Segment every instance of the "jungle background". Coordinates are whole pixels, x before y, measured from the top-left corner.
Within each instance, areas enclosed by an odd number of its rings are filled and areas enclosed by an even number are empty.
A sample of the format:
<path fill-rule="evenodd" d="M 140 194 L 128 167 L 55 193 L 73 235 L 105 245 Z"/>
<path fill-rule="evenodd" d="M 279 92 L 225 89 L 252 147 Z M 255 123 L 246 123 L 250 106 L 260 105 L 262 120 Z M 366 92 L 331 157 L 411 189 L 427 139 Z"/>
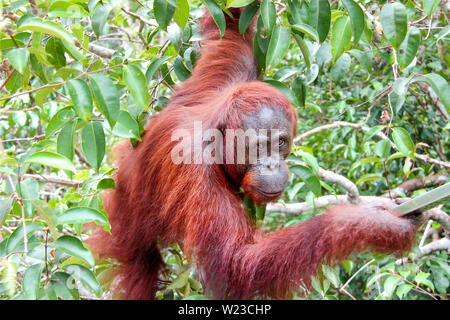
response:
<path fill-rule="evenodd" d="M 114 280 L 112 268 L 116 261 L 98 261 L 83 243 L 89 234 L 82 226 L 93 222 L 110 231 L 101 196 L 103 190 L 114 188 L 112 159 L 109 155 L 115 143 L 125 138 L 138 142 L 148 118 L 166 106 L 174 89 L 189 77 L 199 55 L 199 21 L 206 7 L 223 34 L 228 8 L 247 6 L 238 25 L 243 33 L 253 18 L 257 19 L 257 31 L 254 41 L 254 50 L 261 73 L 260 78 L 281 90 L 298 111 L 298 132 L 289 161 L 291 175 L 285 192 L 279 203 L 268 205 L 265 212 L 248 207 L 260 227 L 272 231 L 298 223 L 322 212 L 325 207 L 337 201 L 369 201 L 375 196 L 382 201 L 415 197 L 448 181 L 450 136 L 449 35 L 450 2 L 436 0 L 420 1 L 291 0 L 287 1 L 219 0 L 43 0 L 0 0 L 0 299 L 114 299 L 109 289 Z M 428 212 L 429 219 L 421 228 L 412 251 L 403 257 L 368 253 L 358 254 L 336 266 L 323 266 L 313 282 L 313 288 L 292 296 L 297 299 L 448 299 L 450 274 L 449 255 L 450 205 L 444 204 Z M 166 285 L 158 293 L 158 299 L 206 299 L 194 264 L 185 260 L 181 248 L 175 244 L 162 252 L 169 271 L 165 277 Z"/>

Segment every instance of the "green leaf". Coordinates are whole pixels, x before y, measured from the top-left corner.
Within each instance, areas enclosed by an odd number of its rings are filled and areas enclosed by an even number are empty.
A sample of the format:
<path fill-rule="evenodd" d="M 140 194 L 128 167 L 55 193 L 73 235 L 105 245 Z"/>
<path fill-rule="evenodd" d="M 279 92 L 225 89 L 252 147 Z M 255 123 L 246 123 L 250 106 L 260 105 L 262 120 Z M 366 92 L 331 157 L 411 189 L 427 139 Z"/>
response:
<path fill-rule="evenodd" d="M 34 200 L 29 201 L 37 212 L 46 222 L 53 236 L 57 236 L 58 235 L 58 231 L 56 228 L 56 223 L 57 217 L 55 213 L 53 208 L 51 208 L 47 202 L 42 200 L 36 199 L 32 199 Z"/>
<path fill-rule="evenodd" d="M 432 283 L 427 279 L 430 275 L 430 273 L 420 272 L 415 276 L 415 282 L 418 284 L 424 284 L 428 286 L 433 290 L 434 290 L 434 287 Z"/>
<path fill-rule="evenodd" d="M 168 3 L 167 1 L 163 0 L 155 0 L 153 6 L 154 13 L 156 21 L 157 21 L 159 26 L 165 31 L 167 31 L 167 27 L 169 24 L 175 12 L 175 7 Z"/>
<path fill-rule="evenodd" d="M 70 171 L 75 172 L 76 170 L 71 160 L 64 156 L 60 154 L 52 152 L 46 151 L 43 151 L 32 154 L 24 163 L 35 163 L 59 169 L 69 170 Z"/>
<path fill-rule="evenodd" d="M 224 14 L 222 10 L 217 4 L 214 0 L 203 0 L 207 8 L 220 31 L 220 37 L 222 38 L 225 32 L 226 26 L 226 22 Z"/>
<path fill-rule="evenodd" d="M 245 8 L 241 14 L 239 21 L 239 33 L 244 34 L 254 17 L 258 10 L 259 6 L 259 2 L 255 1 L 252 0 L 251 4 Z"/>
<path fill-rule="evenodd" d="M 366 174 L 356 181 L 356 185 L 366 182 L 376 180 L 383 180 L 384 178 L 378 174 Z"/>
<path fill-rule="evenodd" d="M 298 23 L 297 24 L 291 25 L 288 26 L 290 27 L 305 34 L 309 36 L 314 40 L 318 42 L 319 40 L 319 36 L 316 30 L 312 27 L 306 24 L 302 24 Z"/>
<path fill-rule="evenodd" d="M 294 80 L 292 84 L 291 90 L 295 97 L 297 101 L 297 105 L 301 107 L 305 105 L 306 97 L 307 87 L 304 83 L 302 78 L 298 75 Z"/>
<path fill-rule="evenodd" d="M 132 64 L 124 67 L 124 80 L 134 100 L 141 108 L 146 109 L 150 102 L 150 97 L 147 86 L 145 76 L 142 72 L 138 66 Z"/>
<path fill-rule="evenodd" d="M 432 73 L 421 76 L 412 79 L 411 83 L 418 82 L 424 82 L 429 84 L 441 101 L 448 111 L 450 108 L 450 86 L 448 82 L 443 77 L 438 74 Z"/>
<path fill-rule="evenodd" d="M 89 13 L 81 6 L 77 4 L 73 3 L 73 1 L 70 2 L 66 1 L 54 1 L 50 6 L 48 14 L 49 17 L 64 17 L 81 18 L 89 16 Z"/>
<path fill-rule="evenodd" d="M 74 121 L 65 125 L 59 134 L 57 140 L 57 152 L 72 161 L 74 156 L 74 139 L 76 128 L 76 124 L 78 124 Z"/>
<path fill-rule="evenodd" d="M 81 79 L 73 79 L 67 82 L 66 82 L 65 86 L 70 96 L 75 110 L 79 117 L 85 121 L 89 120 L 92 114 L 93 105 L 93 101 L 91 93 L 89 87 L 85 81 Z"/>
<path fill-rule="evenodd" d="M 392 129 L 392 138 L 395 144 L 399 151 L 407 157 L 414 159 L 414 156 L 415 146 L 408 132 L 403 128 L 398 127 Z"/>
<path fill-rule="evenodd" d="M 39 18 L 34 17 L 34 18 L 27 19 L 21 23 L 19 27 L 16 30 L 17 32 L 26 30 L 39 32 L 52 35 L 62 40 L 64 40 L 70 43 L 74 43 L 74 40 L 71 34 L 64 29 L 58 24 L 54 22 L 49 21 L 45 21 Z"/>
<path fill-rule="evenodd" d="M 252 221 L 256 221 L 256 205 L 252 199 L 246 195 L 244 195 L 242 203 L 245 211 L 251 219 Z"/>
<path fill-rule="evenodd" d="M 14 48 L 16 49 L 12 49 L 7 53 L 6 57 L 11 65 L 20 73 L 23 74 L 28 64 L 29 58 L 29 52 L 27 48 Z"/>
<path fill-rule="evenodd" d="M 330 5 L 328 0 L 311 0 L 309 5 L 310 19 L 310 25 L 316 29 L 318 33 L 320 42 L 323 42 L 326 38 L 328 34 L 330 28 L 331 16 L 331 12 Z"/>
<path fill-rule="evenodd" d="M 126 111 L 122 110 L 119 115 L 118 120 L 115 126 L 114 125 L 113 134 L 114 134 L 120 137 L 127 138 L 133 138 L 138 140 L 141 141 L 141 139 L 139 133 L 139 128 L 138 124 L 134 118 Z"/>
<path fill-rule="evenodd" d="M 74 279 L 70 277 L 70 275 L 64 272 L 56 271 L 51 277 L 51 283 L 56 295 L 64 300 L 68 300 L 79 299 L 79 294 L 77 289 L 75 283 Z"/>
<path fill-rule="evenodd" d="M 317 160 L 313 155 L 308 152 L 302 151 L 304 150 L 299 150 L 299 154 L 302 158 L 313 170 L 315 174 L 318 174 L 319 170 L 319 166 Z"/>
<path fill-rule="evenodd" d="M 107 226 L 108 222 L 107 218 L 100 212 L 92 208 L 86 207 L 77 207 L 66 210 L 62 215 L 58 216 L 57 221 L 57 225 L 70 224 L 82 224 L 90 222 L 94 222 L 100 226 Z"/>
<path fill-rule="evenodd" d="M 177 276 L 177 278 L 168 286 L 167 286 L 166 290 L 175 289 L 179 289 L 184 287 L 187 283 L 189 278 L 190 270 L 188 269 Z"/>
<path fill-rule="evenodd" d="M 349 14 L 351 20 L 353 31 L 353 41 L 356 45 L 358 43 L 365 28 L 364 13 L 360 6 L 354 1 L 352 0 L 344 0 L 342 1 L 345 7 Z"/>
<path fill-rule="evenodd" d="M 113 179 L 109 178 L 104 178 L 106 179 L 102 179 L 97 185 L 97 188 L 98 190 L 113 189 L 115 188 L 115 183 Z"/>
<path fill-rule="evenodd" d="M 66 66 L 66 60 L 64 47 L 62 42 L 60 39 L 52 37 L 53 38 L 48 39 L 45 46 L 45 51 L 47 54 L 47 58 L 48 62 L 58 69 L 62 67 Z"/>
<path fill-rule="evenodd" d="M 402 154 L 403 153 L 397 152 L 393 154 L 386 160 L 387 162 L 393 160 L 404 157 L 406 156 Z"/>
<path fill-rule="evenodd" d="M 389 140 L 380 140 L 375 146 L 374 150 L 375 154 L 379 156 L 381 159 L 385 160 L 389 157 L 390 153 L 391 146 Z"/>
<path fill-rule="evenodd" d="M 23 251 L 24 241 L 24 230 L 22 225 L 18 227 L 17 227 L 7 240 L 6 249 L 6 254 L 8 254 L 17 251 Z M 28 239 L 35 231 L 36 231 L 42 228 L 42 225 L 35 223 L 27 223 L 26 226 L 26 233 Z"/>
<path fill-rule="evenodd" d="M 449 35 L 450 31 L 450 25 L 448 25 L 444 27 L 439 33 L 438 37 L 436 38 L 436 42 L 440 41 L 441 40 L 447 41 L 446 37 Z"/>
<path fill-rule="evenodd" d="M 316 196 L 320 196 L 321 194 L 321 188 L 320 181 L 313 173 L 310 169 L 304 166 L 299 165 L 295 165 L 295 166 L 290 167 L 290 171 L 294 174 L 298 176 L 304 181 L 307 186 Z"/>
<path fill-rule="evenodd" d="M 102 125 L 98 121 L 93 121 L 84 126 L 82 130 L 82 140 L 81 142 L 83 153 L 89 163 L 93 167 L 98 171 L 101 165 L 101 163 L 105 155 L 105 137 Z"/>
<path fill-rule="evenodd" d="M 2 262 L 4 266 L 1 276 L 2 283 L 6 290 L 9 297 L 13 297 L 16 292 L 16 291 L 17 269 L 13 261 L 9 260 L 10 259 L 6 259 L 2 261 Z"/>
<path fill-rule="evenodd" d="M 189 4 L 187 0 L 176 0 L 177 6 L 174 12 L 173 16 L 174 20 L 182 30 L 184 29 L 187 23 L 189 16 Z"/>
<path fill-rule="evenodd" d="M 360 163 L 360 165 L 366 164 L 369 163 L 379 163 L 382 161 L 379 158 L 375 157 L 369 157 L 362 159 Z"/>
<path fill-rule="evenodd" d="M 371 138 L 375 135 L 380 131 L 384 129 L 386 127 L 383 125 L 377 125 L 364 132 L 365 135 L 363 141 L 364 142 L 368 141 Z"/>
<path fill-rule="evenodd" d="M 442 0 L 424 0 L 423 3 L 423 8 L 428 17 L 431 17 L 432 14 L 441 1 Z"/>
<path fill-rule="evenodd" d="M 54 89 L 55 88 L 45 88 L 41 89 L 36 92 L 35 93 L 34 98 L 35 96 L 35 102 L 38 106 L 42 107 L 47 97 Z"/>
<path fill-rule="evenodd" d="M 74 278 L 80 281 L 84 287 L 94 293 L 98 298 L 101 293 L 101 287 L 92 271 L 85 267 L 81 265 L 77 264 L 72 264 L 64 267 L 65 270 Z"/>
<path fill-rule="evenodd" d="M 151 79 L 152 80 L 154 73 L 160 68 L 162 64 L 170 58 L 171 57 L 165 56 L 161 57 L 158 57 L 154 58 L 147 69 L 145 76 L 148 83 Z"/>
<path fill-rule="evenodd" d="M 338 275 L 336 271 L 332 268 L 326 265 L 322 265 L 322 269 L 325 276 L 331 283 L 336 288 L 338 288 L 340 284 L 340 280 Z"/>
<path fill-rule="evenodd" d="M 259 206 L 255 206 L 256 211 L 255 213 L 255 217 L 257 221 L 261 221 L 264 220 L 265 215 L 266 211 L 266 204 L 263 204 Z"/>
<path fill-rule="evenodd" d="M 67 107 L 60 110 L 52 117 L 47 126 L 45 134 L 45 138 L 49 138 L 52 135 L 59 129 L 66 125 L 68 122 L 72 121 L 75 115 L 74 111 L 71 107 Z"/>
<path fill-rule="evenodd" d="M 297 34 L 294 33 L 294 37 L 302 53 L 306 65 L 308 69 L 311 67 L 311 60 L 310 53 L 308 47 L 305 42 L 304 39 Z"/>
<path fill-rule="evenodd" d="M 331 40 L 333 63 L 335 63 L 339 58 L 346 50 L 351 41 L 352 33 L 350 18 L 347 16 L 340 16 L 333 25 Z"/>
<path fill-rule="evenodd" d="M 395 80 L 395 81 L 393 85 L 393 90 L 389 97 L 392 106 L 396 113 L 398 113 L 401 109 L 404 103 L 406 94 L 409 86 L 410 80 L 409 78 L 400 77 Z"/>
<path fill-rule="evenodd" d="M 263 23 L 265 27 L 269 33 L 272 32 L 273 29 L 275 25 L 276 19 L 276 9 L 274 4 L 273 1 L 269 0 L 262 0 L 261 2 L 260 9 L 260 13 Z"/>
<path fill-rule="evenodd" d="M 26 299 L 31 300 L 36 300 L 38 297 L 40 285 L 40 281 L 41 275 L 43 268 L 43 263 L 37 263 L 27 268 L 27 269 L 24 273 L 22 284 L 23 291 Z"/>
<path fill-rule="evenodd" d="M 349 51 L 350 54 L 355 57 L 362 66 L 370 73 L 372 73 L 373 70 L 372 65 L 372 57 L 369 55 L 361 51 L 356 49 L 353 49 Z"/>
<path fill-rule="evenodd" d="M 92 90 L 95 100 L 97 106 L 100 111 L 105 117 L 110 125 L 111 128 L 113 128 L 117 120 L 119 114 L 120 108 L 120 94 L 115 85 L 108 77 L 100 73 L 96 73 L 89 76 Z"/>
<path fill-rule="evenodd" d="M 401 68 L 407 67 L 413 60 L 416 56 L 421 40 L 421 34 L 419 29 L 415 27 L 411 27 L 407 34 L 405 39 L 400 46 L 398 52 L 398 62 Z"/>
<path fill-rule="evenodd" d="M 393 47 L 397 50 L 403 41 L 406 35 L 407 31 L 407 26 L 408 22 L 406 9 L 404 5 L 398 2 L 385 4 L 382 8 L 380 18 L 383 31 L 387 39 Z"/>
<path fill-rule="evenodd" d="M 246 6 L 252 3 L 254 3 L 254 0 L 228 0 L 227 3 L 227 7 L 232 7 L 237 8 Z"/>
<path fill-rule="evenodd" d="M 70 255 L 78 258 L 84 261 L 93 267 L 95 263 L 94 258 L 91 252 L 83 246 L 82 242 L 78 238 L 71 236 L 67 235 L 63 235 L 54 242 L 54 247 L 59 250 Z"/>
<path fill-rule="evenodd" d="M 183 81 L 187 80 L 190 76 L 190 72 L 184 64 L 181 58 L 179 57 L 177 57 L 174 62 L 174 71 L 177 76 L 179 79 L 179 80 Z"/>
<path fill-rule="evenodd" d="M 396 79 L 393 85 L 393 91 L 397 93 L 398 95 L 405 96 L 407 92 L 410 80 L 410 79 L 402 77 L 400 77 Z"/>
<path fill-rule="evenodd" d="M 413 287 L 412 285 L 408 284 L 400 284 L 402 285 L 398 286 L 396 293 L 399 298 L 402 299 Z"/>
<path fill-rule="evenodd" d="M 285 84 L 279 81 L 273 80 L 266 80 L 263 82 L 265 82 L 273 86 L 279 90 L 285 97 L 289 99 L 291 103 L 295 103 L 296 102 L 296 98 L 293 93 L 291 89 Z"/>
<path fill-rule="evenodd" d="M 396 287 L 398 283 L 401 279 L 399 277 L 395 276 L 389 276 L 384 282 L 383 289 L 384 287 L 384 294 L 388 297 L 392 297 L 393 294 Z"/>
<path fill-rule="evenodd" d="M 272 35 L 270 39 L 268 50 L 267 49 L 266 64 L 267 68 L 274 66 L 283 58 L 286 53 L 289 46 L 290 38 L 290 30 L 276 24 L 274 28 Z"/>
<path fill-rule="evenodd" d="M 264 49 L 260 44 L 258 40 L 259 39 L 261 38 L 260 35 L 256 34 L 255 37 L 255 39 L 253 47 L 253 53 L 255 57 L 258 67 L 262 70 L 264 70 L 266 66 L 265 64 L 266 58 L 267 48 Z"/>
<path fill-rule="evenodd" d="M 104 34 L 107 21 L 109 13 L 111 12 L 112 8 L 109 4 L 101 4 L 97 6 L 96 7 L 91 20 L 92 25 L 92 29 L 93 29 L 97 37 L 98 37 L 103 34 Z"/>
<path fill-rule="evenodd" d="M 61 41 L 64 47 L 69 54 L 75 59 L 79 61 L 85 58 L 85 56 L 82 52 L 81 49 L 79 49 L 73 44 L 66 41 Z"/>
<path fill-rule="evenodd" d="M 9 199 L 0 199 L 0 225 L 3 225 L 4 221 L 5 221 L 6 217 L 10 211 L 11 208 L 13 203 L 13 199 L 7 198 Z M 10 169 L 8 168 L 0 168 L 1 169 Z M 0 172 L 5 172 L 1 170 L 0 170 Z M 12 173 L 7 172 L 10 174 Z"/>
<path fill-rule="evenodd" d="M 162 76 L 169 85 L 173 86 L 176 84 L 173 81 L 173 79 L 171 77 L 169 68 L 167 63 L 166 63 L 162 65 L 161 65 L 160 69 L 161 73 Z"/>

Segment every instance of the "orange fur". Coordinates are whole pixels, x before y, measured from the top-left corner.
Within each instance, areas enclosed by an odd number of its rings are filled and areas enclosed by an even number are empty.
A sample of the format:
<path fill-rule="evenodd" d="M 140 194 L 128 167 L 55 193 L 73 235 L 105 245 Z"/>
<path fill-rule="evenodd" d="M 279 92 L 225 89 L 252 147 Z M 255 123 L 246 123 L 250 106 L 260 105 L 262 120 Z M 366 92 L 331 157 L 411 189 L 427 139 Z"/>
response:
<path fill-rule="evenodd" d="M 202 55 L 191 75 L 176 91 L 169 105 L 147 124 L 141 143 L 132 149 L 127 140 L 117 148 L 119 156 L 116 174 L 116 189 L 105 193 L 104 203 L 112 228 L 112 235 L 102 231 L 96 232 L 89 241 L 90 247 L 99 254 L 116 258 L 121 262 L 120 274 L 122 278 L 120 285 L 126 299 L 153 299 L 157 288 L 158 273 L 163 269 L 163 262 L 158 248 L 168 243 L 179 242 L 187 256 L 197 262 L 201 279 L 207 293 L 217 298 L 243 298 L 264 297 L 285 298 L 301 284 L 308 286 L 320 263 L 337 261 L 345 258 L 353 252 L 367 249 L 397 253 L 411 248 L 416 228 L 410 221 L 397 217 L 392 211 L 381 208 L 348 205 L 331 208 L 323 214 L 298 225 L 265 235 L 250 221 L 238 195 L 239 187 L 233 184 L 221 166 L 217 164 L 173 164 L 170 155 L 174 144 L 171 140 L 172 131 L 182 128 L 192 131 L 193 121 L 201 121 L 208 128 L 240 128 L 244 117 L 265 105 L 275 106 L 286 111 L 295 128 L 296 118 L 295 111 L 284 96 L 270 85 L 256 80 L 257 70 L 252 51 L 252 28 L 242 37 L 237 30 L 239 11 L 233 10 L 236 19 L 227 18 L 227 28 L 224 38 L 220 40 L 217 28 L 208 14 L 202 21 L 204 36 Z"/>

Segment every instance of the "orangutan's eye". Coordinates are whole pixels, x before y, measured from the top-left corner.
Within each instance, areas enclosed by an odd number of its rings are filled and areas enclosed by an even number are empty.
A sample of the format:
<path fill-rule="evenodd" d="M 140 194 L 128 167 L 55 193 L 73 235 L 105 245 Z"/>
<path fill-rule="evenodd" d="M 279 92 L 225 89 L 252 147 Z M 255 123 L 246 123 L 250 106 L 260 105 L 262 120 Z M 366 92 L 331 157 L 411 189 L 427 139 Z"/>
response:
<path fill-rule="evenodd" d="M 286 139 L 284 138 L 279 138 L 279 143 L 278 143 L 280 147 L 286 144 Z"/>

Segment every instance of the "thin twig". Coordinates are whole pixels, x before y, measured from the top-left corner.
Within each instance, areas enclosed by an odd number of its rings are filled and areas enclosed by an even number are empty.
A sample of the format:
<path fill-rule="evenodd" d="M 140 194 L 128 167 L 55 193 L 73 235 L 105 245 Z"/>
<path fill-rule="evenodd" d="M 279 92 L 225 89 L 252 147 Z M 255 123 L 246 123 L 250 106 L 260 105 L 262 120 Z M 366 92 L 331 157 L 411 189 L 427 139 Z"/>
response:
<path fill-rule="evenodd" d="M 44 228 L 43 231 L 45 231 L 45 260 L 46 278 L 46 283 L 47 285 L 50 279 L 49 277 L 48 264 L 48 257 L 47 253 L 48 249 L 48 238 L 49 228 Z"/>
<path fill-rule="evenodd" d="M 17 177 L 18 183 L 17 181 L 18 189 L 18 196 L 19 198 L 17 200 L 21 208 L 21 213 L 22 223 L 24 235 L 24 250 L 27 254 L 28 252 L 28 241 L 26 229 L 25 212 L 25 208 L 23 200 L 23 195 L 21 186 L 22 176 L 21 178 L 20 172 L 21 166 L 17 166 Z"/>
<path fill-rule="evenodd" d="M 74 180 L 69 180 L 64 178 L 52 176 L 45 175 L 31 174 L 26 174 L 22 177 L 25 178 L 29 178 L 34 180 L 41 181 L 48 183 L 51 183 L 64 185 L 77 188 L 78 187 L 84 182 L 80 181 Z"/>
<path fill-rule="evenodd" d="M 35 92 L 41 90 L 45 88 L 49 88 L 58 87 L 64 85 L 68 80 L 64 81 L 62 81 L 57 83 L 51 84 L 47 84 L 43 86 L 29 90 L 23 91 L 13 95 L 0 98 L 0 101 L 7 100 L 23 95 Z M 109 71 L 110 70 L 114 68 L 121 67 L 129 63 L 134 62 L 132 61 L 126 61 L 128 62 L 123 62 L 119 64 L 101 69 L 93 71 L 88 72 L 84 72 L 72 79 L 78 79 L 92 74 Z"/>
<path fill-rule="evenodd" d="M 32 11 L 32 13 L 36 16 L 40 16 L 40 14 L 36 3 L 35 0 L 28 0 L 28 1 L 30 4 Z"/>
<path fill-rule="evenodd" d="M 45 138 L 45 135 L 38 135 L 36 136 L 24 138 L 18 138 L 2 140 L 0 141 L 4 142 L 23 142 L 30 141 L 41 140 Z"/>
<path fill-rule="evenodd" d="M 143 22 L 144 23 L 153 27 L 157 27 L 158 26 L 156 22 L 153 22 L 136 13 L 130 11 L 124 8 L 121 9 L 121 10 L 128 15 L 129 15 Z"/>
<path fill-rule="evenodd" d="M 3 83 L 0 87 L 0 90 L 2 90 L 5 86 L 12 76 L 16 69 L 14 68 L 9 72 L 7 77 Z"/>
<path fill-rule="evenodd" d="M 362 271 L 375 261 L 375 259 L 372 259 L 363 266 L 347 280 L 347 281 L 339 290 L 339 291 L 344 290 L 346 286 L 348 286 L 349 283 Z"/>
<path fill-rule="evenodd" d="M 419 248 L 423 247 L 425 240 L 427 239 L 429 230 L 433 222 L 434 221 L 430 220 L 428 221 L 423 234 L 422 237 L 422 238 L 419 244 Z"/>

